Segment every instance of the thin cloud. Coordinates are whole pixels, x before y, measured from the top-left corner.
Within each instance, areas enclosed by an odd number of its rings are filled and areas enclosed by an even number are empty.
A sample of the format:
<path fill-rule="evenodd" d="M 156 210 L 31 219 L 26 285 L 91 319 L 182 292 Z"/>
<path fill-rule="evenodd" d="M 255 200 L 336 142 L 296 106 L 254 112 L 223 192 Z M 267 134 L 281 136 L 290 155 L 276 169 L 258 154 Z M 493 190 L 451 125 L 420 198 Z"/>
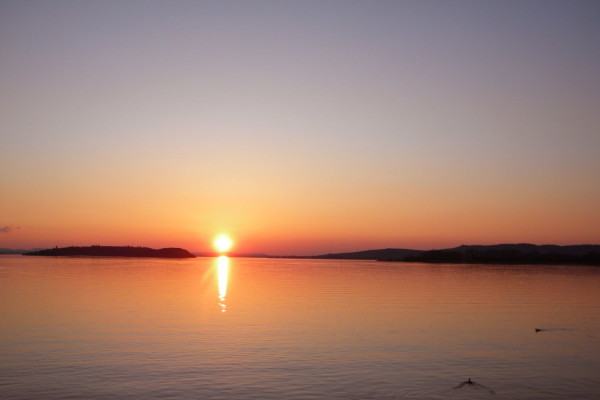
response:
<path fill-rule="evenodd" d="M 11 225 L 9 225 L 0 228 L 0 233 L 9 233 L 20 230 L 20 227 L 16 227 Z"/>

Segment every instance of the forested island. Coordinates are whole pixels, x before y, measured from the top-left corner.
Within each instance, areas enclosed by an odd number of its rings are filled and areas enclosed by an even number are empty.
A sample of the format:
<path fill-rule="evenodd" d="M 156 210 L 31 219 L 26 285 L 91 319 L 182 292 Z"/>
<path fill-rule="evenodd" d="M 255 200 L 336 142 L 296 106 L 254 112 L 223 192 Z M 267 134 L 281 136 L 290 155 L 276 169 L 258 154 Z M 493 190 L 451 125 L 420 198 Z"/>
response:
<path fill-rule="evenodd" d="M 141 257 L 164 258 L 195 258 L 195 256 L 185 249 L 179 248 L 171 248 L 155 249 L 144 247 L 122 246 L 103 246 L 96 245 L 85 247 L 57 247 L 50 249 L 42 250 L 26 253 L 23 255 L 34 256 L 80 256 L 103 257 Z"/>

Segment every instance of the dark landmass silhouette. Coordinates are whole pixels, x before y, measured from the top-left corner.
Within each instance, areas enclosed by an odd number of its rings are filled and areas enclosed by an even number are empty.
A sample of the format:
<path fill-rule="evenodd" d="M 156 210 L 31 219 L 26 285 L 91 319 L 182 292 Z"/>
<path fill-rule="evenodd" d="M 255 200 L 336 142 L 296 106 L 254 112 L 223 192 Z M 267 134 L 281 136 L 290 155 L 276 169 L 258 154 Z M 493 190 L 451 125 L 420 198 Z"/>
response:
<path fill-rule="evenodd" d="M 357 252 L 320 255 L 306 258 L 333 259 L 361 259 L 368 260 L 437 263 L 497 264 L 551 264 L 600 265 L 600 245 L 572 245 L 566 246 L 524 244 L 472 245 L 464 245 L 454 248 L 427 251 L 404 249 L 392 249 L 370 250 Z"/>
<path fill-rule="evenodd" d="M 153 249 L 145 247 L 121 246 L 101 246 L 95 245 L 87 247 L 72 247 L 55 248 L 25 253 L 24 255 L 31 256 L 82 256 L 105 257 L 141 257 L 164 258 L 195 258 L 195 256 L 186 250 L 179 248 L 173 248 Z"/>
<path fill-rule="evenodd" d="M 229 252 L 224 254 L 231 257 L 322 259 L 396 261 L 409 262 L 438 263 L 484 264 L 532 264 L 581 265 L 600 265 L 600 245 L 538 245 L 522 243 L 520 244 L 473 245 L 463 245 L 453 248 L 433 250 L 400 249 L 390 248 L 341 253 L 332 253 L 310 256 L 280 256 L 256 253 Z M 144 247 L 120 246 L 91 246 L 89 247 L 70 247 L 39 250 L 0 249 L 0 254 L 18 254 L 48 256 L 99 256 L 188 258 L 197 256 L 204 257 L 215 257 L 223 254 L 215 252 L 197 252 L 193 254 L 181 248 L 169 248 L 156 250 Z"/>
<path fill-rule="evenodd" d="M 425 251 L 417 255 L 405 257 L 402 261 L 437 263 L 473 263 L 496 264 L 555 264 L 600 265 L 600 245 L 578 245 L 566 246 L 522 244 L 501 244 L 488 246 L 474 245 L 464 245 L 450 249 Z"/>

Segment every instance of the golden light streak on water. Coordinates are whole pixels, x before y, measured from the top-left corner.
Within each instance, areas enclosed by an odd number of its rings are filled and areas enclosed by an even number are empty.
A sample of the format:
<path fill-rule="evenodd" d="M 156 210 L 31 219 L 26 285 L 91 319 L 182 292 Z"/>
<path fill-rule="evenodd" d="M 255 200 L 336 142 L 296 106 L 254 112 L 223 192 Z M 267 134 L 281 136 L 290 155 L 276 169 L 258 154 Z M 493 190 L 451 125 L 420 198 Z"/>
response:
<path fill-rule="evenodd" d="M 229 264 L 229 260 L 227 256 L 220 256 L 218 259 L 218 281 L 219 299 L 219 303 L 222 312 L 226 312 L 226 303 L 225 303 L 227 291 L 228 276 Z"/>

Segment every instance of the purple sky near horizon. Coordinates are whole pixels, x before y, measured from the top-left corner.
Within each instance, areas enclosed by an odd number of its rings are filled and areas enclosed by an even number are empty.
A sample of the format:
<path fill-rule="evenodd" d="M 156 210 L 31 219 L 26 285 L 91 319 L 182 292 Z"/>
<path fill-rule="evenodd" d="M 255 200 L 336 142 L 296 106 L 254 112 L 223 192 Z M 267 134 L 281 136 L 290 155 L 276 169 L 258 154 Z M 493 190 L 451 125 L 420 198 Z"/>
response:
<path fill-rule="evenodd" d="M 568 244 L 600 242 L 600 3 L 592 1 L 405 1 L 399 2 L 325 1 L 279 2 L 113 1 L 7 1 L 0 4 L 0 226 L 20 227 L 0 234 L 0 247 L 30 248 L 59 245 L 122 244 L 183 247 L 195 251 L 209 250 L 213 236 L 225 231 L 236 241 L 236 250 L 280 254 L 306 254 L 388 247 L 437 248 L 469 243 L 523 242 Z"/>

